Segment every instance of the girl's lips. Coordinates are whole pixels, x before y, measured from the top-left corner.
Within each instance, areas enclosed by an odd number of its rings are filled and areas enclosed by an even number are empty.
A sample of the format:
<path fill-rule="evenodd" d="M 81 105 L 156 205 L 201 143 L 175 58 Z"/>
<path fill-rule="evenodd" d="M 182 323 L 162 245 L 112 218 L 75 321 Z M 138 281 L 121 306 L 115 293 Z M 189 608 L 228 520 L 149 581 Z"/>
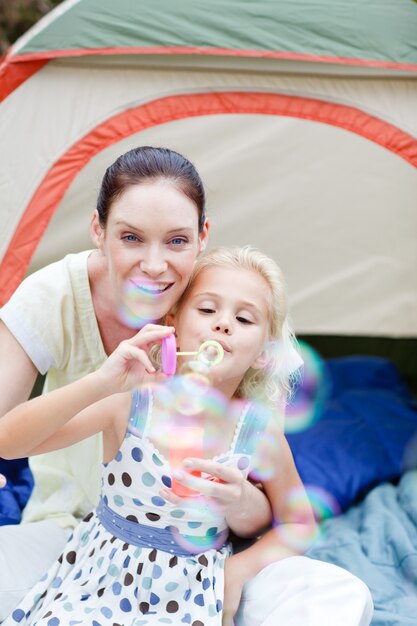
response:
<path fill-rule="evenodd" d="M 223 348 L 225 352 L 231 353 L 231 350 L 227 343 L 226 343 L 222 340 L 215 339 L 216 342 L 220 344 Z"/>

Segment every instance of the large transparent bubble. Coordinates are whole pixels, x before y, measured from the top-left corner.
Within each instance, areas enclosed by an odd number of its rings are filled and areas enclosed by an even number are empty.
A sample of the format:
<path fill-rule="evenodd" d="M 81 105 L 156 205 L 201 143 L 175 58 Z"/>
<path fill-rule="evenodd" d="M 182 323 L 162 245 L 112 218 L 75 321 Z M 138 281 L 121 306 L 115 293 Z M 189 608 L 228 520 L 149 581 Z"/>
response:
<path fill-rule="evenodd" d="M 313 348 L 304 342 L 300 342 L 300 352 L 304 363 L 298 383 L 295 390 L 286 408 L 285 415 L 285 431 L 289 433 L 293 433 L 302 431 L 312 426 L 320 419 L 324 406 L 329 394 L 329 381 L 323 359 L 320 356 Z"/>
<path fill-rule="evenodd" d="M 172 471 L 182 467 L 182 462 L 186 457 L 211 458 L 217 454 L 224 444 L 223 435 L 225 429 L 231 418 L 228 409 L 228 400 L 221 392 L 211 386 L 201 374 L 192 372 L 188 375 L 176 376 L 152 387 L 146 387 L 151 391 L 152 399 L 152 439 L 157 448 L 164 451 L 171 466 Z"/>
<path fill-rule="evenodd" d="M 158 320 L 161 316 L 159 309 L 159 301 L 161 296 L 156 290 L 152 290 L 152 285 L 150 281 L 147 289 L 143 288 L 139 285 L 131 281 L 126 281 L 123 286 L 122 291 L 122 299 L 119 306 L 118 313 L 119 319 L 125 324 L 131 328 L 141 328 L 147 324 Z M 157 287 L 155 282 L 155 288 Z"/>
<path fill-rule="evenodd" d="M 185 534 L 183 528 L 181 533 L 174 523 L 170 528 L 173 538 L 178 545 L 191 554 L 196 554 L 211 549 L 218 549 L 226 542 L 228 532 L 219 530 L 224 524 L 223 520 L 224 516 L 219 510 L 214 501 L 203 497 L 196 497 L 187 499 L 182 501 L 181 509 L 185 511 L 188 520 L 192 520 L 188 523 L 189 529 L 189 534 Z M 207 530 L 202 534 L 198 534 L 200 526 L 204 525 Z"/>
<path fill-rule="evenodd" d="M 334 512 L 339 512 L 337 505 L 330 495 L 321 490 L 317 490 L 313 487 L 305 489 L 301 487 L 292 489 L 287 493 L 283 505 L 282 519 L 276 520 L 274 524 L 275 531 L 279 538 L 281 544 L 290 550 L 305 551 L 309 548 L 321 537 L 322 533 L 320 525 L 313 523 L 310 517 L 309 511 L 313 511 L 315 521 L 322 519 L 323 511 L 329 512 L 329 508 L 334 507 Z"/>

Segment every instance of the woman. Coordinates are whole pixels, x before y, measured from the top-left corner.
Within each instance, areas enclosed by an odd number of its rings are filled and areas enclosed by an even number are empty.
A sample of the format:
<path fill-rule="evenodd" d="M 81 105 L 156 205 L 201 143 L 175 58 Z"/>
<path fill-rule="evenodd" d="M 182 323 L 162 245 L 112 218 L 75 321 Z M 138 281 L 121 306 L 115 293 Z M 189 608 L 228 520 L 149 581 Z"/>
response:
<path fill-rule="evenodd" d="M 279 533 L 272 529 L 260 540 L 265 550 L 231 555 L 227 540 L 228 514 L 208 506 L 208 498 L 171 503 L 172 439 L 178 444 L 189 430 L 183 421 L 191 417 L 192 431 L 210 431 L 210 410 L 214 397 L 223 407 L 214 420 L 222 436 L 206 439 L 200 453 L 208 463 L 220 458 L 223 466 L 240 469 L 243 478 L 256 468 L 255 447 L 266 437 L 275 439 L 281 453 L 274 455 L 274 473 L 262 482 L 275 517 L 286 532 L 314 536 L 315 520 L 274 409 L 278 398 L 286 399 L 286 380 L 281 380 L 273 359 L 268 360 L 265 352 L 272 341 L 291 341 L 283 276 L 275 262 L 250 246 L 243 248 L 217 248 L 198 261 L 185 294 L 170 316 L 174 327 L 147 324 L 132 339 L 121 343 L 98 371 L 13 409 L 0 423 L 0 454 L 19 458 L 61 448 L 101 431 L 103 435 L 104 463 L 100 504 L 78 525 L 61 556 L 4 623 L 23 626 L 55 623 L 65 626 L 80 620 L 87 626 L 181 624 L 221 626 L 227 584 L 224 580 L 224 569 L 236 579 L 244 569 L 248 580 L 267 563 L 299 552 L 280 539 Z M 224 358 L 207 369 L 206 396 L 194 377 L 172 378 L 159 385 L 153 384 L 156 372 L 149 354 L 174 331 L 179 350 L 196 351 L 204 340 L 217 341 L 224 349 Z M 249 399 L 254 380 L 266 404 L 271 404 L 271 411 L 259 413 Z M 192 394 L 199 408 L 193 417 L 177 409 L 185 395 Z M 296 488 L 298 496 L 297 524 L 285 503 Z M 193 476 L 200 494 L 212 481 Z M 182 359 L 176 371 L 188 366 Z M 165 411 L 157 410 L 162 399 Z"/>
<path fill-rule="evenodd" d="M 209 227 L 205 214 L 205 196 L 201 180 L 192 164 L 178 153 L 165 149 L 141 147 L 122 155 L 106 171 L 91 224 L 91 236 L 97 250 L 67 256 L 26 279 L 0 313 L 0 378 L 3 391 L 0 395 L 0 416 L 28 398 L 38 372 L 47 373 L 45 391 L 65 385 L 98 368 L 122 340 L 130 338 L 146 321 L 159 321 L 180 297 L 186 286 L 196 258 L 206 247 Z M 30 463 L 35 479 L 35 489 L 23 515 L 23 525 L 0 528 L 0 620 L 8 613 L 60 553 L 71 528 L 98 501 L 102 453 L 100 437 L 93 437 L 66 450 L 43 455 Z M 250 534 L 266 523 L 270 515 L 263 495 L 246 482 L 242 484 L 231 469 L 225 484 L 217 483 L 217 497 L 223 501 L 233 497 L 231 504 L 235 514 L 233 528 L 236 533 Z M 348 580 L 345 588 L 356 592 L 356 604 L 366 605 L 367 599 L 356 580 L 343 573 Z M 273 572 L 269 568 L 268 580 L 273 580 Z"/>

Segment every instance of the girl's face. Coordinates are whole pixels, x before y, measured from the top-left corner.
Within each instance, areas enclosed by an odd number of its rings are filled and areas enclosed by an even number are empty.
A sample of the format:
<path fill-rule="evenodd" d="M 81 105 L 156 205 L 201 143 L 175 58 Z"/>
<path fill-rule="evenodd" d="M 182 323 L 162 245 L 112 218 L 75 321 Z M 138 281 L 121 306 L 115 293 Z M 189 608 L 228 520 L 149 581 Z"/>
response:
<path fill-rule="evenodd" d="M 100 226 L 97 215 L 93 218 L 92 227 L 93 240 L 106 257 L 111 284 L 117 303 L 129 311 L 129 315 L 143 321 L 155 321 L 161 319 L 179 299 L 187 285 L 196 258 L 204 249 L 207 243 L 208 225 L 206 224 L 202 232 L 198 232 L 198 209 L 191 200 L 167 181 L 158 181 L 128 187 L 121 197 L 112 204 L 105 230 Z"/>
<path fill-rule="evenodd" d="M 263 352 L 269 333 L 269 311 L 268 300 L 270 289 L 264 278 L 254 271 L 224 266 L 204 268 L 195 279 L 174 320 L 179 346 L 182 351 L 196 351 L 205 340 L 216 340 L 224 347 L 224 356 L 222 362 L 211 369 L 212 382 L 227 395 L 232 396 L 249 367 L 259 368 L 265 364 Z"/>

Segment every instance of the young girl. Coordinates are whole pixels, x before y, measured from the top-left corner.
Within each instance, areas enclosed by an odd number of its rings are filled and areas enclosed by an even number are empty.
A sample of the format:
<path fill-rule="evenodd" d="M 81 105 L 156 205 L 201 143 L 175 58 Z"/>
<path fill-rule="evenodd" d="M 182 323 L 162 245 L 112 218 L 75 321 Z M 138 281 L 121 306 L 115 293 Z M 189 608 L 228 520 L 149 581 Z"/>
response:
<path fill-rule="evenodd" d="M 186 474 L 191 468 L 210 472 L 211 459 L 192 459 L 174 478 L 206 495 L 197 507 L 170 494 L 171 478 L 169 447 L 159 433 L 154 407 L 165 386 L 139 384 L 162 379 L 148 356 L 149 347 L 175 331 L 173 327 L 147 325 L 130 340 L 124 341 L 97 371 L 78 381 L 12 409 L 0 423 L 0 455 L 9 458 L 31 455 L 62 448 L 102 430 L 104 464 L 101 499 L 98 507 L 79 523 L 60 558 L 4 622 L 6 626 L 17 624 L 44 624 L 50 626 L 81 624 L 102 625 L 190 624 L 194 626 L 221 624 L 223 605 L 231 606 L 226 594 L 238 595 L 246 581 L 271 562 L 298 553 L 297 541 L 288 546 L 274 528 L 266 533 L 253 547 L 229 558 L 224 579 L 226 557 L 231 553 L 225 539 L 232 514 L 226 506 L 214 512 L 209 509 L 212 481 Z M 246 398 L 254 382 L 266 392 L 273 388 L 275 404 L 285 401 L 286 381 L 277 381 L 265 346 L 278 338 L 284 346 L 290 342 L 285 287 L 282 275 L 273 261 L 250 247 L 240 249 L 216 249 L 197 262 L 191 282 L 169 322 L 173 322 L 180 351 L 197 351 L 204 340 L 216 340 L 224 348 L 224 359 L 210 369 L 211 384 L 228 399 Z M 315 520 L 306 497 L 298 509 L 296 519 L 287 506 L 286 494 L 295 489 L 302 493 L 302 485 L 281 429 L 271 422 L 267 427 L 279 443 L 273 475 L 262 481 L 277 524 L 286 526 L 288 536 L 311 536 Z M 243 481 L 249 472 L 256 434 L 264 429 L 247 400 L 233 423 L 228 420 L 221 424 L 221 441 L 216 448 L 217 460 L 240 470 Z M 229 607 L 223 617 L 223 623 L 232 623 Z"/>

